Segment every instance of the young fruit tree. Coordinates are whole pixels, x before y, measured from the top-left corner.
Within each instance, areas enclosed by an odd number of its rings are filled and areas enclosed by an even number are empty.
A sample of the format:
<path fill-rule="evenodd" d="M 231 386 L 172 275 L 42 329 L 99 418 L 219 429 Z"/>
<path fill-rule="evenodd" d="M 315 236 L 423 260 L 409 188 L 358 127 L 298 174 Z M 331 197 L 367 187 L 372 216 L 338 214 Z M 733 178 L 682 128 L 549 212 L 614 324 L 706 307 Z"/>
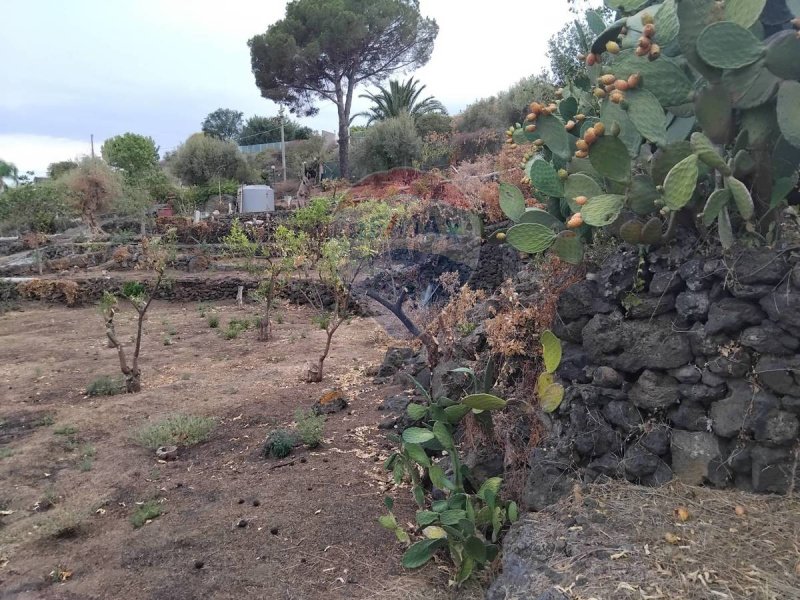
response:
<path fill-rule="evenodd" d="M 226 249 L 231 255 L 243 258 L 242 269 L 259 278 L 258 286 L 249 295 L 263 308 L 259 326 L 259 339 L 266 341 L 272 338 L 272 311 L 279 294 L 290 278 L 302 249 L 307 246 L 307 236 L 302 232 L 292 231 L 283 225 L 279 225 L 269 239 L 251 240 L 239 222 L 235 220 L 228 235 L 224 239 Z"/>
<path fill-rule="evenodd" d="M 105 291 L 100 303 L 100 310 L 105 322 L 105 329 L 109 347 L 117 350 L 121 371 L 124 376 L 127 393 L 133 393 L 141 390 L 141 372 L 139 362 L 145 317 L 153 299 L 162 282 L 168 263 L 174 259 L 174 230 L 156 242 L 147 238 L 142 239 L 143 253 L 146 258 L 146 265 L 155 272 L 155 280 L 149 285 L 136 281 L 129 281 L 124 284 L 120 295 L 132 305 L 137 314 L 137 325 L 134 346 L 129 363 L 127 350 L 117 335 L 114 319 L 118 309 L 118 299 L 113 293 Z"/>
<path fill-rule="evenodd" d="M 418 0 L 296 0 L 287 4 L 285 18 L 271 25 L 266 32 L 249 39 L 252 72 L 263 97 L 288 107 L 292 113 L 309 116 L 316 113 L 315 100 L 328 100 L 335 103 L 338 111 L 339 162 L 342 177 L 349 176 L 349 125 L 354 92 L 357 85 L 379 83 L 394 72 L 418 68 L 428 62 L 438 30 L 435 20 L 420 15 Z"/>
<path fill-rule="evenodd" d="M 341 325 L 350 318 L 353 306 L 353 288 L 360 275 L 368 268 L 376 256 L 386 250 L 393 225 L 406 211 L 402 205 L 392 207 L 380 201 L 366 201 L 353 208 L 334 210 L 334 221 L 328 230 L 328 237 L 320 244 L 318 256 L 309 245 L 300 250 L 296 263 L 308 284 L 302 288 L 307 301 L 315 310 L 314 322 L 326 332 L 326 343 L 317 363 L 309 365 L 307 376 L 309 382 L 322 382 L 324 362 L 330 353 L 332 338 Z"/>

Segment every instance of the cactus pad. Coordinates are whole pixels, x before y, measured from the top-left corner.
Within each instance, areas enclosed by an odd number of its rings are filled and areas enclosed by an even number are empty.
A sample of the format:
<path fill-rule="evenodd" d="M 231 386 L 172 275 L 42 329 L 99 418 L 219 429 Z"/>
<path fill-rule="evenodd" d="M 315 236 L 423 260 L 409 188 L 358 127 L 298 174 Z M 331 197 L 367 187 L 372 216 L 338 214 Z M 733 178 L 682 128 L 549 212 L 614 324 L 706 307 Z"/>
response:
<path fill-rule="evenodd" d="M 638 131 L 640 135 L 650 142 L 660 145 L 666 145 L 666 116 L 658 99 L 648 90 L 630 90 L 626 95 L 628 106 L 628 116 Z"/>
<path fill-rule="evenodd" d="M 771 100 L 777 91 L 780 80 L 766 68 L 765 60 L 761 59 L 743 68 L 725 72 L 722 79 L 723 85 L 729 90 L 734 108 L 745 109 L 759 106 Z"/>
<path fill-rule="evenodd" d="M 726 188 L 713 191 L 706 202 L 704 210 L 702 214 L 702 218 L 704 225 L 709 226 L 716 220 L 721 210 L 730 203 L 731 197 L 730 190 Z"/>
<path fill-rule="evenodd" d="M 757 22 L 766 4 L 766 0 L 726 0 L 724 8 L 724 12 L 726 20 L 731 21 L 744 28 L 749 28 Z"/>
<path fill-rule="evenodd" d="M 630 176 L 630 157 L 627 149 L 625 145 L 620 139 L 610 135 L 605 135 L 597 140 L 591 147 L 589 153 L 589 158 L 592 165 L 600 175 L 616 181 L 626 181 Z"/>
<path fill-rule="evenodd" d="M 697 157 L 710 167 L 716 169 L 724 175 L 730 175 L 730 169 L 722 156 L 719 155 L 712 142 L 701 132 L 696 132 L 691 135 L 690 141 L 693 152 L 697 155 Z"/>
<path fill-rule="evenodd" d="M 724 86 L 715 84 L 705 87 L 696 94 L 694 102 L 694 109 L 696 118 L 705 134 L 714 142 L 720 144 L 726 144 L 731 134 L 733 109 L 729 92 Z"/>
<path fill-rule="evenodd" d="M 631 220 L 624 223 L 620 228 L 620 237 L 626 242 L 633 245 L 639 245 L 642 241 L 642 230 L 643 226 L 641 222 L 636 220 Z"/>
<path fill-rule="evenodd" d="M 625 145 L 628 151 L 629 155 L 633 158 L 638 155 L 642 141 L 642 137 L 625 110 L 620 105 L 607 101 L 601 106 L 601 119 L 606 127 L 607 131 L 606 135 L 609 135 L 611 127 L 616 123 L 620 129 L 618 137 Z"/>
<path fill-rule="evenodd" d="M 529 176 L 534 187 L 543 194 L 554 197 L 559 197 L 563 196 L 563 186 L 556 170 L 551 163 L 540 157 L 536 157 L 532 162 L 530 167 Z"/>
<path fill-rule="evenodd" d="M 679 141 L 684 141 L 694 128 L 696 121 L 694 116 L 685 117 L 679 116 L 675 116 L 671 123 L 667 126 L 667 143 L 670 144 Z"/>
<path fill-rule="evenodd" d="M 698 173 L 698 159 L 695 154 L 691 154 L 675 165 L 669 172 L 664 181 L 664 203 L 667 208 L 674 210 L 678 210 L 684 207 L 691 199 L 697 183 Z"/>
<path fill-rule="evenodd" d="M 651 61 L 644 57 L 637 57 L 633 50 L 623 50 L 611 67 L 613 74 L 620 78 L 628 78 L 631 74 L 638 73 L 642 76 L 642 89 L 646 89 L 655 95 L 663 106 L 674 106 L 682 104 L 689 100 L 692 92 L 692 83 L 682 69 L 674 62 L 668 58 L 663 56 L 657 60 Z"/>
<path fill-rule="evenodd" d="M 598 55 L 603 54 L 606 50 L 606 44 L 610 41 L 616 41 L 627 21 L 627 19 L 620 19 L 611 25 L 596 37 L 591 46 L 591 52 Z"/>
<path fill-rule="evenodd" d="M 777 112 L 778 122 L 781 132 L 788 143 L 797 148 L 800 148 L 800 83 L 796 81 L 784 81 L 781 85 L 778 93 Z"/>
<path fill-rule="evenodd" d="M 501 209 L 506 217 L 517 223 L 525 211 L 525 200 L 521 191 L 514 185 L 507 183 L 501 183 L 499 193 L 500 197 L 499 202 Z"/>
<path fill-rule="evenodd" d="M 692 153 L 691 145 L 687 140 L 670 144 L 663 148 L 661 148 L 654 154 L 651 169 L 651 177 L 656 185 L 662 185 L 669 171 L 679 162 Z"/>
<path fill-rule="evenodd" d="M 701 33 L 707 26 L 724 18 L 724 9 L 712 0 L 680 0 L 677 4 L 677 12 L 680 24 L 678 40 L 682 53 L 690 65 L 711 81 L 718 79 L 720 70 L 710 66 L 701 59 L 697 53 L 697 41 Z"/>
<path fill-rule="evenodd" d="M 546 211 L 538 208 L 527 208 L 519 220 L 519 223 L 537 223 L 545 226 L 555 231 L 560 231 L 564 229 L 563 223 L 557 218 Z"/>
<path fill-rule="evenodd" d="M 561 231 L 557 236 L 553 244 L 552 249 L 561 260 L 571 264 L 581 264 L 584 252 L 584 246 L 579 236 L 573 231 Z"/>
<path fill-rule="evenodd" d="M 580 212 L 581 207 L 574 202 L 575 197 L 584 196 L 590 199 L 595 196 L 602 194 L 603 191 L 597 181 L 588 175 L 581 173 L 574 173 L 569 176 L 565 184 L 564 193 L 570 207 L 573 212 Z"/>
<path fill-rule="evenodd" d="M 788 8 L 785 0 L 767 0 L 766 4 L 763 11 L 759 17 L 763 25 L 772 26 L 780 26 L 786 23 L 792 19 L 792 13 Z"/>
<path fill-rule="evenodd" d="M 728 189 L 736 207 L 743 219 L 748 220 L 752 219 L 754 212 L 754 206 L 752 198 L 748 189 L 742 182 L 733 177 L 725 177 L 724 181 L 727 190 Z"/>
<path fill-rule="evenodd" d="M 646 222 L 642 229 L 641 236 L 641 243 L 649 245 L 656 245 L 661 243 L 663 239 L 662 226 L 661 220 L 656 217 L 653 217 Z"/>
<path fill-rule="evenodd" d="M 663 47 L 666 47 L 673 42 L 677 38 L 680 27 L 678 19 L 676 0 L 665 0 L 655 16 L 655 26 L 656 32 L 654 40 Z"/>
<path fill-rule="evenodd" d="M 607 226 L 615 221 L 619 215 L 624 205 L 624 197 L 620 195 L 610 194 L 605 194 L 594 197 L 590 200 L 582 207 L 581 214 L 585 223 L 590 226 L 599 227 Z"/>
<path fill-rule="evenodd" d="M 697 41 L 697 52 L 701 59 L 711 66 L 724 69 L 737 69 L 752 64 L 764 55 L 766 50 L 764 44 L 748 30 L 730 21 L 721 21 L 710 25 L 701 32 Z"/>
<path fill-rule="evenodd" d="M 506 232 L 506 241 L 516 249 L 529 254 L 534 254 L 542 252 L 550 247 L 555 240 L 556 234 L 549 228 L 540 224 L 535 224 L 525 223 L 513 226 Z"/>
<path fill-rule="evenodd" d="M 568 159 L 572 151 L 572 144 L 569 136 L 564 127 L 564 123 L 559 119 L 552 115 L 541 116 L 537 121 L 537 132 L 547 147 L 553 154 L 565 160 Z"/>
<path fill-rule="evenodd" d="M 770 208 L 773 208 L 781 204 L 792 190 L 797 186 L 799 180 L 796 172 L 790 177 L 782 177 L 773 182 L 773 186 L 770 203 Z"/>
<path fill-rule="evenodd" d="M 563 386 L 559 383 L 553 383 L 546 387 L 540 397 L 540 404 L 544 412 L 551 413 L 558 409 L 564 398 L 565 390 Z"/>
<path fill-rule="evenodd" d="M 767 43 L 766 66 L 774 75 L 783 79 L 792 80 L 796 80 L 800 79 L 800 41 L 796 36 L 795 32 L 791 30 L 782 31 L 769 39 Z"/>
<path fill-rule="evenodd" d="M 747 150 L 743 149 L 738 151 L 734 157 L 732 170 L 735 177 L 742 178 L 749 176 L 755 171 L 757 165 L 751 154 Z"/>
<path fill-rule="evenodd" d="M 631 184 L 627 192 L 627 204 L 633 211 L 640 215 L 646 215 L 654 211 L 656 207 L 654 203 L 660 196 L 653 181 L 648 175 L 638 174 L 632 178 Z"/>
<path fill-rule="evenodd" d="M 571 120 L 578 113 L 578 103 L 576 97 L 568 97 L 561 101 L 558 106 L 559 113 L 564 122 Z"/>
<path fill-rule="evenodd" d="M 554 374 L 560 364 L 562 357 L 562 345 L 559 338 L 549 330 L 546 330 L 541 333 L 540 340 L 542 347 L 542 355 L 544 360 L 546 373 Z"/>

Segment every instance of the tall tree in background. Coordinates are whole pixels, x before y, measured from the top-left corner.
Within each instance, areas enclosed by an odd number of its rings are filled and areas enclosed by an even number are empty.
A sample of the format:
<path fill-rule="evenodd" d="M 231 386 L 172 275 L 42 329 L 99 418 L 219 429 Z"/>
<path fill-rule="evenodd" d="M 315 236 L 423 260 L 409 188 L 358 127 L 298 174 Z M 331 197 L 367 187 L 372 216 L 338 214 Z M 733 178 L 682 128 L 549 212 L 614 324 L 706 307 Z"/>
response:
<path fill-rule="evenodd" d="M 127 133 L 107 139 L 100 150 L 103 158 L 108 164 L 122 170 L 129 177 L 135 177 L 151 169 L 157 165 L 159 159 L 158 148 L 152 138 L 132 133 Z"/>
<path fill-rule="evenodd" d="M 396 71 L 418 68 L 428 62 L 438 30 L 435 20 L 421 17 L 418 0 L 295 0 L 287 4 L 285 18 L 271 25 L 266 32 L 249 39 L 253 75 L 263 97 L 287 106 L 294 114 L 311 115 L 318 112 L 313 103 L 317 100 L 328 100 L 336 104 L 338 112 L 339 161 L 342 177 L 349 175 L 349 126 L 354 90 L 361 83 L 378 83 Z"/>
<path fill-rule="evenodd" d="M 557 83 L 562 85 L 567 81 L 586 75 L 586 67 L 583 61 L 578 59 L 579 55 L 588 53 L 591 44 L 595 37 L 614 21 L 616 12 L 604 6 L 594 9 L 586 10 L 582 16 L 567 24 L 548 40 L 548 48 L 547 55 L 550 62 L 550 69 Z"/>
<path fill-rule="evenodd" d="M 406 81 L 390 80 L 389 87 L 378 86 L 378 92 L 362 94 L 358 97 L 371 100 L 373 104 L 368 111 L 358 114 L 368 118 L 368 124 L 377 121 L 381 121 L 404 114 L 411 116 L 415 121 L 420 117 L 433 113 L 448 114 L 443 104 L 432 96 L 420 99 L 420 96 L 426 87 L 412 77 Z"/>
<path fill-rule="evenodd" d="M 202 130 L 205 135 L 225 141 L 236 141 L 241 133 L 243 116 L 242 112 L 229 109 L 219 108 L 208 115 L 202 124 Z"/>
<path fill-rule="evenodd" d="M 198 133 L 191 136 L 171 155 L 167 161 L 172 172 L 186 185 L 204 185 L 214 182 L 228 179 L 245 180 L 247 167 L 245 160 L 235 144 L 231 142 L 227 142 Z"/>
<path fill-rule="evenodd" d="M 238 140 L 240 145 L 250 145 L 281 142 L 281 117 L 265 117 L 256 115 L 249 118 L 241 130 Z M 287 119 L 284 123 L 284 135 L 286 141 L 309 139 L 313 132 L 310 128 L 301 125 L 294 121 Z"/>

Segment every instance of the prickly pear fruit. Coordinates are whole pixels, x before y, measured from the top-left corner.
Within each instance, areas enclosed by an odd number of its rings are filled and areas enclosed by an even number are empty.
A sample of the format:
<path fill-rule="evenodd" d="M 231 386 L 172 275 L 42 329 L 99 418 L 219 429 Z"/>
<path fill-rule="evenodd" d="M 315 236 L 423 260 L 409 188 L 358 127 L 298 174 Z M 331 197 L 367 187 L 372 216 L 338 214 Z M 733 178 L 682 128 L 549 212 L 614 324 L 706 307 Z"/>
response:
<path fill-rule="evenodd" d="M 604 85 L 608 85 L 613 84 L 616 80 L 616 76 L 612 74 L 605 74 L 600 77 L 600 82 Z"/>
<path fill-rule="evenodd" d="M 618 43 L 614 41 L 608 41 L 606 44 L 606 51 L 607 51 L 612 54 L 618 54 L 620 51 L 620 47 Z"/>
<path fill-rule="evenodd" d="M 628 80 L 621 79 L 617 80 L 616 80 L 614 85 L 616 90 L 622 91 L 626 91 L 629 89 L 629 85 L 627 81 Z"/>
<path fill-rule="evenodd" d="M 631 89 L 636 89 L 640 85 L 641 81 L 641 77 L 638 73 L 634 73 L 629 76 L 627 80 L 628 87 Z"/>
<path fill-rule="evenodd" d="M 616 121 L 614 122 L 613 122 L 611 127 L 610 132 L 613 137 L 615 137 L 619 136 L 620 132 L 620 125 Z"/>
<path fill-rule="evenodd" d="M 531 133 L 536 131 L 536 125 L 534 124 L 530 124 L 525 127 L 525 131 Z"/>
<path fill-rule="evenodd" d="M 653 15 L 651 15 L 648 11 L 641 16 L 641 20 L 644 25 L 646 26 L 647 25 L 654 24 L 655 20 Z"/>
<path fill-rule="evenodd" d="M 615 90 L 615 91 L 611 93 L 609 97 L 612 103 L 619 104 L 624 100 L 624 96 L 622 92 L 618 90 Z"/>
<path fill-rule="evenodd" d="M 586 58 L 585 62 L 587 66 L 592 66 L 598 63 L 598 56 L 593 53 L 589 53 L 586 57 Z"/>
<path fill-rule="evenodd" d="M 661 53 L 660 45 L 656 44 L 652 44 L 650 48 L 649 54 L 648 56 L 651 61 L 656 59 L 660 57 Z"/>
<path fill-rule="evenodd" d="M 639 57 L 642 57 L 648 54 L 650 48 L 646 48 L 641 46 L 637 46 L 635 50 L 635 55 Z"/>
<path fill-rule="evenodd" d="M 577 158 L 584 158 L 588 157 L 588 151 L 580 150 L 579 150 L 575 152 L 574 156 Z"/>
<path fill-rule="evenodd" d="M 592 128 L 593 128 L 597 136 L 601 136 L 604 135 L 605 131 L 605 126 L 602 122 L 598 122 L 594 124 Z"/>
<path fill-rule="evenodd" d="M 585 196 L 577 196 L 574 200 L 577 205 L 581 206 L 585 205 L 588 201 L 588 198 Z"/>
<path fill-rule="evenodd" d="M 573 214 L 567 222 L 567 227 L 571 229 L 577 228 L 583 225 L 583 219 L 580 212 Z"/>
<path fill-rule="evenodd" d="M 586 131 L 583 138 L 586 143 L 590 145 L 596 141 L 597 137 L 596 131 L 593 127 L 589 127 Z"/>
<path fill-rule="evenodd" d="M 565 124 L 565 128 L 567 131 L 571 131 L 574 128 L 576 123 L 575 122 L 574 120 L 570 120 Z"/>
<path fill-rule="evenodd" d="M 644 26 L 643 31 L 644 36 L 648 38 L 652 38 L 655 34 L 656 31 L 655 26 L 653 23 L 649 23 Z"/>
<path fill-rule="evenodd" d="M 597 87 L 598 88 L 594 88 L 593 93 L 594 96 L 598 98 L 603 98 L 606 96 L 606 92 L 603 88 Z"/>
<path fill-rule="evenodd" d="M 577 122 L 581 122 L 585 120 L 586 116 L 582 113 L 577 113 L 574 118 Z"/>
<path fill-rule="evenodd" d="M 580 139 L 576 141 L 576 148 L 580 151 L 588 151 L 589 147 L 589 145 L 585 140 L 581 139 Z"/>
<path fill-rule="evenodd" d="M 506 238 L 506 233 L 502 232 L 498 232 L 495 237 L 499 241 L 504 241 Z"/>

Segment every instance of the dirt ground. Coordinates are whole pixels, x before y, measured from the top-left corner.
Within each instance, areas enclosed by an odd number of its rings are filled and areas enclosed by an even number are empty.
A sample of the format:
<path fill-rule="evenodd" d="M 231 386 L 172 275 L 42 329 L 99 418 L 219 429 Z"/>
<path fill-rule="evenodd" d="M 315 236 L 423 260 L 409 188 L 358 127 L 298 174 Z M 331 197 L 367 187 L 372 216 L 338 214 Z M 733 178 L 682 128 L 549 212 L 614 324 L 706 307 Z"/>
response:
<path fill-rule="evenodd" d="M 156 302 L 149 313 L 142 356 L 144 391 L 134 395 L 86 397 L 85 386 L 99 375 L 119 375 L 116 353 L 105 346 L 101 317 L 93 307 L 72 309 L 31 303 L 0 318 L 0 511 L 0 598 L 127 599 L 259 598 L 301 599 L 446 597 L 446 572 L 436 564 L 416 573 L 405 573 L 400 565 L 401 548 L 377 522 L 389 484 L 381 464 L 392 448 L 375 427 L 383 414 L 375 410 L 389 390 L 373 384 L 364 370 L 382 359 L 386 337 L 372 319 L 354 319 L 336 335 L 323 384 L 300 383 L 306 360 L 314 358 L 323 344 L 324 333 L 314 328 L 305 309 L 285 306 L 271 342 L 258 342 L 254 329 L 227 341 L 203 319 L 197 305 Z M 342 387 L 350 401 L 348 409 L 328 417 L 322 446 L 314 451 L 296 449 L 291 458 L 280 461 L 259 456 L 269 429 L 291 423 L 296 408 L 307 408 L 331 387 Z M 132 433 L 144 424 L 177 413 L 213 417 L 217 423 L 208 441 L 184 450 L 176 462 L 161 462 L 133 440 Z M 161 503 L 164 514 L 136 530 L 129 519 L 139 503 L 151 500 Z M 253 310 L 215 302 L 222 329 L 231 317 L 254 316 Z M 395 511 L 403 521 L 413 521 L 413 508 L 409 493 L 395 493 Z M 117 328 L 124 340 L 132 330 L 133 312 L 122 313 Z M 53 582 L 63 571 L 71 575 L 63 582 Z"/>

